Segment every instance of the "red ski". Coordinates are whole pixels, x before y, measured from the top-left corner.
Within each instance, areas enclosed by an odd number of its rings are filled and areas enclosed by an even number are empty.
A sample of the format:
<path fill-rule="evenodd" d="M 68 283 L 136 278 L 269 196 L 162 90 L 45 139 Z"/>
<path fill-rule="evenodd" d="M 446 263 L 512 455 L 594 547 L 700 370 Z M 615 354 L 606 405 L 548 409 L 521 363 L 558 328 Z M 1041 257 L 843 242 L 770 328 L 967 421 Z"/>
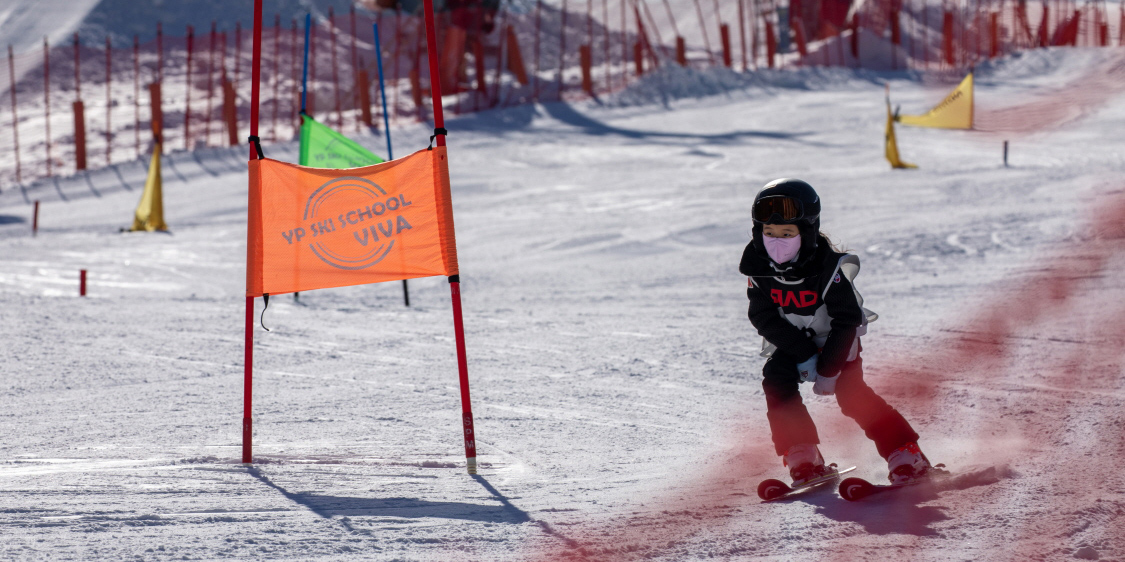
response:
<path fill-rule="evenodd" d="M 800 492 L 806 491 L 837 480 L 843 474 L 856 470 L 855 466 L 840 470 L 836 470 L 836 464 L 828 465 L 834 471 L 796 486 L 791 486 L 780 480 L 774 479 L 768 479 L 760 483 L 758 487 L 758 495 L 765 502 L 773 501 L 792 496 Z"/>
<path fill-rule="evenodd" d="M 944 469 L 944 465 L 938 464 L 924 475 L 906 482 L 897 484 L 875 484 L 861 478 L 855 477 L 847 478 L 840 482 L 839 493 L 842 498 L 849 501 L 857 501 L 875 494 L 922 484 L 950 476 L 950 472 Z"/>

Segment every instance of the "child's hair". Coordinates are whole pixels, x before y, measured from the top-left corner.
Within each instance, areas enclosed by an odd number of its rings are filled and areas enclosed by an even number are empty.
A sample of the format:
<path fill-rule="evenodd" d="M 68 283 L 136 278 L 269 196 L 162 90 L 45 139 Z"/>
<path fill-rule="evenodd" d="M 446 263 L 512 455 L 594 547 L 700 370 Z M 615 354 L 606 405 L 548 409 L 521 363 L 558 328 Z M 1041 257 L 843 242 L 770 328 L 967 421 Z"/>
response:
<path fill-rule="evenodd" d="M 841 253 L 845 253 L 851 250 L 847 248 L 839 245 L 831 239 L 829 235 L 825 231 L 821 230 L 819 233 L 822 238 L 826 241 L 830 249 L 836 252 Z"/>

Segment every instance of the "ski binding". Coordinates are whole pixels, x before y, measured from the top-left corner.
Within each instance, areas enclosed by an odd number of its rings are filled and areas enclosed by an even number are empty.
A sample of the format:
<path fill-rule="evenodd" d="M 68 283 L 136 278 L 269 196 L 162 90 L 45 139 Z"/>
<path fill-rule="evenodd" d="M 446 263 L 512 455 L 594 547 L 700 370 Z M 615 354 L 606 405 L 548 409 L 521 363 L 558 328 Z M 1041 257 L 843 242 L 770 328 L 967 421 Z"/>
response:
<path fill-rule="evenodd" d="M 923 476 L 898 484 L 875 484 L 859 477 L 850 477 L 840 482 L 839 489 L 839 495 L 844 499 L 850 501 L 857 501 L 879 493 L 913 486 L 934 481 L 938 479 L 950 476 L 950 472 L 944 469 L 944 464 L 937 464 Z"/>
<path fill-rule="evenodd" d="M 856 470 L 855 466 L 839 470 L 835 469 L 837 465 L 833 463 L 828 466 L 834 470 L 820 477 L 808 481 L 796 486 L 792 486 L 778 479 L 768 479 L 760 483 L 758 487 L 758 495 L 765 502 L 773 501 L 787 497 L 803 491 L 818 487 L 824 484 L 836 481 L 843 474 Z"/>

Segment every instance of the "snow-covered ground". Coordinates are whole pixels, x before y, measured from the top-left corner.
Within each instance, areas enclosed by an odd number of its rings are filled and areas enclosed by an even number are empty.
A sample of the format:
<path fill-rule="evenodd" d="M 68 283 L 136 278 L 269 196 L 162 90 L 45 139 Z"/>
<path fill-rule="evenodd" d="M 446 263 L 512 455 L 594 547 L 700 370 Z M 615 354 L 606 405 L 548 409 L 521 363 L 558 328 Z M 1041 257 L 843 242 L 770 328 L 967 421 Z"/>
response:
<path fill-rule="evenodd" d="M 448 288 L 443 279 L 411 280 L 411 308 L 404 307 L 399 283 L 319 291 L 274 299 L 255 338 L 255 466 L 239 465 L 246 198 L 245 148 L 174 154 L 164 160 L 164 199 L 170 234 L 117 232 L 129 224 L 145 178 L 141 163 L 0 192 L 0 559 L 31 559 L 678 560 L 1125 560 L 1125 480 L 1114 470 L 1125 457 L 1125 379 L 1122 368 L 1120 214 L 1091 231 L 1093 212 L 1120 209 L 1125 104 L 1109 94 L 1011 138 L 1010 167 L 1002 166 L 1000 134 L 899 128 L 899 149 L 920 170 L 891 172 L 883 158 L 883 77 L 905 113 L 921 111 L 942 98 L 949 86 L 844 70 L 813 70 L 777 73 L 711 96 L 642 104 L 652 83 L 636 84 L 616 107 L 553 104 L 477 114 L 447 123 L 474 408 L 482 469 L 476 478 L 465 474 Z M 930 459 L 947 464 L 956 477 L 941 486 L 850 504 L 828 489 L 784 503 L 760 504 L 754 492 L 759 480 L 785 474 L 768 441 L 756 335 L 745 317 L 745 283 L 736 266 L 749 233 L 749 202 L 762 183 L 780 176 L 802 177 L 818 188 L 824 200 L 823 228 L 864 260 L 857 285 L 880 318 L 864 341 L 867 380 L 915 424 Z M 1089 75 L 1121 61 L 1110 50 L 1042 50 L 979 70 L 978 109 L 1040 106 L 1084 88 Z M 825 455 L 873 480 L 886 472 L 873 447 L 828 397 L 805 396 L 821 428 Z M 723 89 L 724 73 L 672 75 L 686 92 Z M 396 131 L 397 154 L 424 147 L 429 132 L 421 126 Z M 29 237 L 32 200 L 42 200 L 39 237 Z M 89 297 L 78 299 L 78 269 L 89 270 Z M 294 144 L 266 155 L 295 161 Z M 382 138 L 362 137 L 376 151 Z"/>

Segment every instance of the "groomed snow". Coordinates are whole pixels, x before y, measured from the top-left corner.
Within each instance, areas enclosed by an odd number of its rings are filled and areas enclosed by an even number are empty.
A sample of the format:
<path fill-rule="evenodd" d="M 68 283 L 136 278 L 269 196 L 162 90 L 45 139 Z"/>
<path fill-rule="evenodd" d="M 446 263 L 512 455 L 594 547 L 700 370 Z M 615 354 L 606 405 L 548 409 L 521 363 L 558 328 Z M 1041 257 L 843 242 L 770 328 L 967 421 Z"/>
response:
<path fill-rule="evenodd" d="M 239 465 L 246 198 L 245 149 L 173 154 L 164 160 L 164 199 L 170 234 L 126 233 L 145 178 L 142 162 L 0 192 L 0 558 L 70 560 L 558 560 L 846 560 L 979 561 L 1125 559 L 1122 537 L 1125 380 L 1121 369 L 1122 256 L 1096 244 L 1089 216 L 1120 198 L 1125 105 L 1109 93 L 1044 130 L 1011 136 L 1010 168 L 1002 166 L 1000 134 L 899 128 L 899 148 L 916 171 L 890 171 L 883 157 L 883 79 L 905 112 L 922 112 L 956 82 L 925 84 L 901 76 L 805 69 L 742 82 L 715 73 L 663 77 L 681 83 L 683 97 L 650 104 L 642 82 L 609 106 L 550 104 L 477 114 L 448 122 L 452 180 L 481 475 L 470 478 L 464 469 L 448 287 L 441 278 L 410 281 L 412 307 L 404 308 L 399 283 L 319 291 L 274 299 L 255 335 L 255 466 Z M 785 474 L 769 443 L 760 380 L 759 340 L 745 316 L 745 280 L 737 272 L 753 195 L 764 182 L 782 176 L 805 178 L 823 195 L 823 228 L 864 260 L 857 285 L 880 318 L 864 341 L 867 380 L 915 424 L 926 453 L 957 476 L 940 490 L 914 490 L 853 505 L 826 490 L 785 503 L 760 504 L 754 493 L 758 480 Z M 980 69 L 976 89 L 980 111 L 1064 98 L 1121 56 L 1108 52 L 1053 48 Z M 885 476 L 884 461 L 833 401 L 805 391 L 829 458 L 872 480 Z M 1061 304 L 1012 290 L 1025 280 L 1057 279 L 1053 258 L 1095 248 L 1107 262 L 1070 282 L 1077 296 Z M 1000 310 L 1035 319 L 1006 333 L 1002 354 L 958 363 L 978 314 Z M 429 131 L 422 125 L 396 131 L 396 154 L 424 147 Z M 42 200 L 39 237 L 29 237 L 32 200 Z M 78 299 L 78 269 L 89 270 L 89 297 Z M 296 148 L 289 144 L 266 155 L 293 162 Z M 359 139 L 381 150 L 381 136 Z"/>

